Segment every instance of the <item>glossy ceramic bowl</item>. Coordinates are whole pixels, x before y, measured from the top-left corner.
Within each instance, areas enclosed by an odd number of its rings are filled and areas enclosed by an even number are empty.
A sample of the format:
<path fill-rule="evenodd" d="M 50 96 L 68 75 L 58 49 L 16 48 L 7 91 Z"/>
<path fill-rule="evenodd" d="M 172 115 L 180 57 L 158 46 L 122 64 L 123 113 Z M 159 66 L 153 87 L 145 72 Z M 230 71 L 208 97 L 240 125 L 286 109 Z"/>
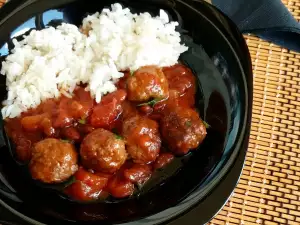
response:
<path fill-rule="evenodd" d="M 2 147 L 1 151 L 0 178 L 2 182 L 0 190 L 1 204 L 28 222 L 35 224 L 114 224 L 119 223 L 131 225 L 138 224 L 154 224 L 167 223 L 184 214 L 193 208 L 198 211 L 195 221 L 199 224 L 206 223 L 221 207 L 226 201 L 237 182 L 242 169 L 248 142 L 251 116 L 252 94 L 252 82 L 251 63 L 248 50 L 243 38 L 233 23 L 225 16 L 212 6 L 202 1 L 182 0 L 119 0 L 120 3 L 136 12 L 148 11 L 156 16 L 160 7 L 167 12 L 172 20 L 179 21 L 182 40 L 190 49 L 180 57 L 180 61 L 189 66 L 193 71 L 198 80 L 197 101 L 197 106 L 202 118 L 210 125 L 207 137 L 199 149 L 186 156 L 176 160 L 161 173 L 154 176 L 149 185 L 143 189 L 140 195 L 119 201 L 101 202 L 85 204 L 81 204 L 64 199 L 52 190 L 43 188 L 37 185 L 24 174 L 24 169 L 14 160 L 13 153 L 4 132 L 1 142 Z M 98 1 L 80 0 L 12 0 L 0 10 L 0 50 L 2 61 L 10 51 L 12 44 L 11 39 L 31 29 L 42 29 L 48 26 L 54 26 L 64 21 L 78 25 L 86 15 L 98 11 L 115 2 L 107 0 Z M 3 100 L 6 96 L 5 83 L 5 77 L 1 75 L 0 84 L 0 96 Z"/>

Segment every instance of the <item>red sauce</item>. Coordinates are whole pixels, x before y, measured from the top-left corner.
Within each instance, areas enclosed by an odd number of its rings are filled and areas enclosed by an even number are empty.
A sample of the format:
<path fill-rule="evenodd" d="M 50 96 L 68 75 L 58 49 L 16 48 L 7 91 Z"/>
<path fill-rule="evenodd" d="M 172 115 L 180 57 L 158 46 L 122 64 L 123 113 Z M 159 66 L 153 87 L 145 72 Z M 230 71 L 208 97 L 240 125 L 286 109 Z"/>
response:
<path fill-rule="evenodd" d="M 20 117 L 6 120 L 5 128 L 8 135 L 16 145 L 16 154 L 19 160 L 25 162 L 29 162 L 31 158 L 31 150 L 34 144 L 48 137 L 67 140 L 73 143 L 80 143 L 84 137 L 95 129 L 102 128 L 109 130 L 115 133 L 121 133 L 123 120 L 125 117 L 140 114 L 159 122 L 164 113 L 165 109 L 170 106 L 177 106 L 193 108 L 195 103 L 195 78 L 191 71 L 183 65 L 178 64 L 174 66 L 162 69 L 169 83 L 169 98 L 152 105 L 145 104 L 141 106 L 137 103 L 129 102 L 126 98 L 126 79 L 131 75 L 127 72 L 124 77 L 117 84 L 118 90 L 103 97 L 102 101 L 98 104 L 90 97 L 90 93 L 85 91 L 84 87 L 77 87 L 72 98 L 62 97 L 58 99 L 51 99 L 42 103 L 36 108 L 23 113 Z M 133 163 L 130 158 L 115 174 L 104 174 L 90 171 L 82 167 L 74 174 L 76 181 L 66 188 L 65 192 L 72 198 L 83 201 L 93 200 L 106 197 L 108 193 L 117 198 L 121 198 L 129 196 L 133 193 L 136 184 L 140 184 L 146 182 L 151 176 L 153 170 L 164 167 L 173 160 L 174 156 L 171 152 L 166 153 L 161 153 L 153 163 L 147 165 L 137 164 Z M 148 138 L 144 137 L 139 139 L 142 145 L 147 145 Z"/>

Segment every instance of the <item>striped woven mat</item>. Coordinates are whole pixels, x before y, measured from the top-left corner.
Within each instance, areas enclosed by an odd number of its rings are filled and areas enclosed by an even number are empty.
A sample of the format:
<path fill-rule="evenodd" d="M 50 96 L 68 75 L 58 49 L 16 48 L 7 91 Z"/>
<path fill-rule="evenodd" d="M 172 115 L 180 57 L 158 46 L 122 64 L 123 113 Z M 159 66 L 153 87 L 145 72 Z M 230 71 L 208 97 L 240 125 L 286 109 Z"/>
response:
<path fill-rule="evenodd" d="M 233 224 L 240 224 L 251 225 L 255 224 L 276 225 L 281 224 L 300 225 L 300 128 L 300 54 L 282 48 L 262 40 L 253 36 L 245 36 L 251 55 L 253 63 L 254 83 L 253 118 L 252 120 L 250 142 L 245 165 L 241 179 L 229 201 L 219 213 L 208 225 L 222 224 L 226 225 Z M 297 20 L 300 20 L 300 0 L 283 0 L 284 4 L 288 7 Z M 6 1 L 0 0 L 0 6 Z"/>
<path fill-rule="evenodd" d="M 253 64 L 254 84 L 253 114 L 249 146 L 245 165 L 241 179 L 235 190 L 233 195 L 225 206 L 213 220 L 209 223 L 210 225 L 221 224 L 244 224 L 248 225 L 257 224 L 273 225 L 282 224 L 300 225 L 300 124 L 300 54 L 288 50 L 262 40 L 253 36 L 245 36 L 251 55 Z M 300 19 L 300 0 L 283 0 L 283 2 L 299 22 Z"/>

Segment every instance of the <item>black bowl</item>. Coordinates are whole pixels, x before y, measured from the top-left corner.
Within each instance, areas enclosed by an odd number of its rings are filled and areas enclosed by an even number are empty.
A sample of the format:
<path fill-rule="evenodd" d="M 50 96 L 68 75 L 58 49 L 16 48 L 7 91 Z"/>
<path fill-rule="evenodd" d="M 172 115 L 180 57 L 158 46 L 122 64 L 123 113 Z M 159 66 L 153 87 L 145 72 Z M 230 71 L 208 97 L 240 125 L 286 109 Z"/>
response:
<path fill-rule="evenodd" d="M 181 33 L 183 42 L 189 47 L 189 51 L 183 54 L 180 60 L 192 69 L 198 80 L 197 105 L 202 118 L 210 124 L 207 137 L 201 147 L 192 153 L 175 161 L 162 173 L 155 176 L 147 187 L 139 195 L 120 201 L 116 201 L 81 204 L 64 199 L 51 189 L 42 188 L 31 181 L 26 174 L 22 166 L 17 165 L 4 133 L 2 139 L 0 179 L 2 183 L 0 188 L 1 204 L 30 223 L 69 224 L 79 223 L 84 224 L 113 224 L 117 223 L 130 224 L 156 224 L 165 223 L 185 213 L 194 207 L 204 210 L 198 213 L 197 224 L 204 223 L 214 215 L 225 202 L 236 184 L 240 174 L 245 157 L 249 135 L 251 116 L 252 94 L 252 78 L 250 57 L 245 41 L 233 23 L 225 16 L 211 5 L 201 1 L 185 0 L 119 0 L 119 2 L 137 12 L 147 11 L 155 15 L 160 8 L 167 11 L 171 19 L 179 21 L 180 25 L 178 29 Z M 64 21 L 79 25 L 83 17 L 115 2 L 107 0 L 98 1 L 66 0 L 12 0 L 0 10 L 0 53 L 3 60 L 8 53 L 12 45 L 11 39 L 26 30 L 35 29 L 41 29 L 47 26 L 54 26 Z M 5 77 L 2 75 L 0 82 L 0 96 L 4 99 L 6 95 L 5 86 Z"/>

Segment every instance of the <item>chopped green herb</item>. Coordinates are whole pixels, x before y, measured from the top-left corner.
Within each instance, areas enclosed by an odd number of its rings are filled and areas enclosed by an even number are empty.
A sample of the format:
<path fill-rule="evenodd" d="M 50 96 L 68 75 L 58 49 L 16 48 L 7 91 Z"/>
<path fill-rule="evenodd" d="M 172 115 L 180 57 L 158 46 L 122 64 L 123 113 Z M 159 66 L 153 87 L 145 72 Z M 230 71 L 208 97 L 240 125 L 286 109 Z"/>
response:
<path fill-rule="evenodd" d="M 185 124 L 187 127 L 191 127 L 192 124 L 191 121 L 186 121 Z"/>
<path fill-rule="evenodd" d="M 76 176 L 73 176 L 64 184 L 64 188 L 66 188 L 71 185 L 77 181 L 75 177 Z"/>
<path fill-rule="evenodd" d="M 148 105 L 152 107 L 156 104 L 162 100 L 163 99 L 157 98 L 154 99 L 148 102 L 137 105 L 138 106 L 143 106 Z"/>
<path fill-rule="evenodd" d="M 118 130 L 116 128 L 112 128 L 112 132 L 116 134 L 118 134 Z"/>
<path fill-rule="evenodd" d="M 207 122 L 203 121 L 204 124 L 206 128 L 210 128 L 210 126 Z"/>
<path fill-rule="evenodd" d="M 66 143 L 70 143 L 71 141 L 67 139 L 61 139 L 62 142 Z"/>
<path fill-rule="evenodd" d="M 123 139 L 122 136 L 118 135 L 119 134 L 115 134 L 116 139 L 120 140 Z"/>
<path fill-rule="evenodd" d="M 118 130 L 115 128 L 113 128 L 112 131 L 114 134 L 116 138 L 116 139 L 121 140 L 119 139 L 123 139 L 123 137 L 119 135 Z"/>
<path fill-rule="evenodd" d="M 86 120 L 84 119 L 79 119 L 78 121 L 79 123 L 84 125 L 85 123 L 86 125 Z"/>
<path fill-rule="evenodd" d="M 133 76 L 135 71 L 131 70 L 130 71 L 130 76 Z"/>

